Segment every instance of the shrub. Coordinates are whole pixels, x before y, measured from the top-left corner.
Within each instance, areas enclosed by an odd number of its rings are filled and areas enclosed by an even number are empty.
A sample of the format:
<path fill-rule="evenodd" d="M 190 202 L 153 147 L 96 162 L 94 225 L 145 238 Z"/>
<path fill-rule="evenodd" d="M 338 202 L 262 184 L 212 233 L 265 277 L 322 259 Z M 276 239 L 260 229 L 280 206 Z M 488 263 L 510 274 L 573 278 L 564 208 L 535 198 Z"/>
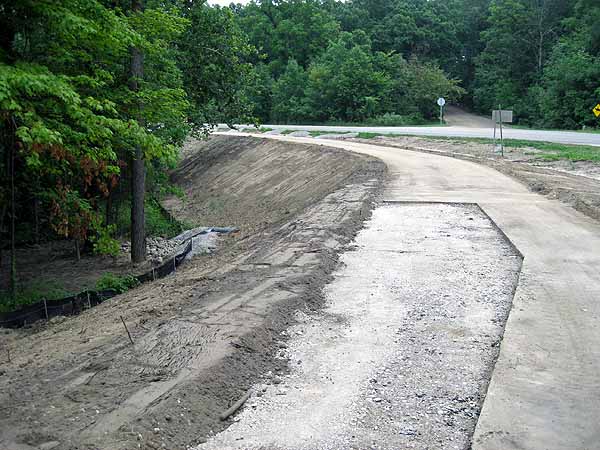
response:
<path fill-rule="evenodd" d="M 120 276 L 112 273 L 104 273 L 95 285 L 98 290 L 105 290 L 110 289 L 115 291 L 118 293 L 122 293 L 127 291 L 139 285 L 139 281 L 132 275 L 124 275 Z"/>
<path fill-rule="evenodd" d="M 115 239 L 111 236 L 116 232 L 116 225 L 112 225 L 105 228 L 98 230 L 98 234 L 91 239 L 93 244 L 94 253 L 97 254 L 104 255 L 117 256 L 120 251 L 120 243 Z"/>
<path fill-rule="evenodd" d="M 426 122 L 421 116 L 415 113 L 415 114 L 402 115 L 390 113 L 386 113 L 384 114 L 367 120 L 366 123 L 370 125 L 383 126 L 400 126 L 421 125 Z"/>

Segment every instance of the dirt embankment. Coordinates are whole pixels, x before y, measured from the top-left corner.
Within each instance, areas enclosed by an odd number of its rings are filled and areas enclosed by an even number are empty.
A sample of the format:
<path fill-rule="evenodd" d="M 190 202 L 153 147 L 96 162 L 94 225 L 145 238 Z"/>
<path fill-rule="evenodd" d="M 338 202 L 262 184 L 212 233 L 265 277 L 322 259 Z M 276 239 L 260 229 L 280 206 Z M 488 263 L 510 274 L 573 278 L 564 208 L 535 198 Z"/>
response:
<path fill-rule="evenodd" d="M 539 151 L 533 148 L 506 148 L 504 157 L 494 152 L 494 145 L 469 142 L 460 142 L 455 140 L 431 139 L 416 137 L 388 137 L 383 136 L 372 139 L 352 139 L 353 141 L 365 143 L 433 153 L 465 159 L 487 165 L 520 181 L 531 190 L 566 203 L 592 218 L 600 221 L 600 163 L 589 161 L 569 161 L 565 160 L 549 161 L 537 158 Z"/>
<path fill-rule="evenodd" d="M 236 238 L 228 238 L 219 254 L 196 258 L 173 275 L 114 298 L 80 316 L 53 321 L 48 325 L 0 334 L 0 449 L 182 449 L 226 425 L 218 417 L 264 374 L 286 370 L 286 361 L 272 357 L 285 345 L 281 334 L 293 321 L 294 312 L 318 309 L 322 303 L 321 290 L 337 263 L 337 256 L 369 215 L 384 178 L 385 166 L 378 160 L 333 149 L 250 138 L 216 137 L 205 143 L 195 143 L 174 177 L 186 191 L 185 199 L 171 199 L 166 205 L 180 217 L 204 223 L 241 226 L 243 232 Z M 120 316 L 130 331 L 134 344 L 130 344 Z"/>

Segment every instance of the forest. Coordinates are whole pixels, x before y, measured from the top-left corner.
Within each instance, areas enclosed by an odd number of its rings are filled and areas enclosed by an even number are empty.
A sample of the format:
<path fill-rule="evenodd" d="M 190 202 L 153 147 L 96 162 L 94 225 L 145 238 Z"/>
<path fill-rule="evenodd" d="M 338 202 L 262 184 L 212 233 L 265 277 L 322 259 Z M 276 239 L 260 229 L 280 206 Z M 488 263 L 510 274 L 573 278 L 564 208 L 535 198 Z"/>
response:
<path fill-rule="evenodd" d="M 444 96 L 486 116 L 499 105 L 514 110 L 520 124 L 534 127 L 572 129 L 597 126 L 597 121 L 590 111 L 597 103 L 600 96 L 600 31 L 596 25 L 600 19 L 600 4 L 594 0 L 354 0 L 343 2 L 326 0 L 319 1 L 263 2 L 232 6 L 238 25 L 256 50 L 252 59 L 254 83 L 248 83 L 247 94 L 259 119 L 268 122 L 365 122 L 384 125 L 402 125 L 421 123 L 435 116 L 435 98 Z"/>
<path fill-rule="evenodd" d="M 74 254 L 114 255 L 120 251 L 120 238 L 130 238 L 132 263 L 146 260 L 146 236 L 166 232 L 159 201 L 164 194 L 179 194 L 168 180 L 168 170 L 177 164 L 179 149 L 189 136 L 202 137 L 217 123 L 349 123 L 383 125 L 425 124 L 435 118 L 438 96 L 487 116 L 497 105 L 513 110 L 520 126 L 563 129 L 598 128 L 598 121 L 590 112 L 600 99 L 600 7 L 598 0 L 307 0 L 258 1 L 221 7 L 191 0 L 0 0 L 0 259 L 3 275 L 0 302 L 15 302 L 20 290 L 16 247 L 58 240 L 72 240 Z"/>

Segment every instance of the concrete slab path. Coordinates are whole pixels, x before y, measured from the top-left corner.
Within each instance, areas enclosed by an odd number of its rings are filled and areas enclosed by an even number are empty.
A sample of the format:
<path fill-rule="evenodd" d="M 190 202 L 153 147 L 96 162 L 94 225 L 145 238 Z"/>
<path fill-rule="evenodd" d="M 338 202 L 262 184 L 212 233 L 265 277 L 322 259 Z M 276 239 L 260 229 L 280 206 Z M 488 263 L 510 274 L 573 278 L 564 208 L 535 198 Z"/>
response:
<path fill-rule="evenodd" d="M 434 155 L 357 143 L 272 136 L 268 138 L 314 143 L 368 154 L 382 159 L 389 166 L 390 178 L 383 199 L 390 201 L 477 203 L 500 228 L 525 257 L 522 274 L 507 324 L 498 360 L 473 440 L 473 448 L 480 450 L 504 450 L 517 449 L 534 450 L 599 449 L 600 442 L 600 224 L 564 204 L 530 192 L 518 182 L 492 169 L 466 161 Z"/>

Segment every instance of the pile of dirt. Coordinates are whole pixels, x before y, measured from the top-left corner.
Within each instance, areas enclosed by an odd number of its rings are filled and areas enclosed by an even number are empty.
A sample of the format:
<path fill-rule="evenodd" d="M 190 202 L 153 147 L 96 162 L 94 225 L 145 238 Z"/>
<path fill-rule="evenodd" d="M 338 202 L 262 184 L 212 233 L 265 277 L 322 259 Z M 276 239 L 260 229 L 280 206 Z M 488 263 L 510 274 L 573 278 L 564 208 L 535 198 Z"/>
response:
<path fill-rule="evenodd" d="M 403 136 L 392 137 L 381 136 L 371 139 L 350 139 L 353 141 L 371 144 L 439 154 L 470 160 L 487 165 L 520 181 L 533 191 L 561 201 L 592 218 L 600 220 L 600 163 L 589 161 L 568 161 L 564 160 L 552 161 L 539 159 L 539 150 L 531 148 L 506 148 L 504 157 L 497 153 L 493 145 L 471 142 Z"/>
<path fill-rule="evenodd" d="M 186 199 L 172 199 L 169 208 L 196 222 L 237 225 L 243 230 L 238 236 L 224 238 L 222 250 L 214 255 L 195 258 L 174 274 L 114 298 L 76 317 L 55 319 L 48 324 L 0 334 L 0 448 L 12 450 L 41 448 L 84 449 L 184 448 L 197 443 L 197 438 L 220 430 L 227 424 L 218 417 L 265 373 L 284 373 L 287 361 L 274 358 L 284 344 L 282 332 L 292 323 L 297 310 L 309 312 L 322 307 L 322 288 L 337 264 L 337 257 L 368 218 L 385 176 L 385 165 L 378 160 L 333 149 L 249 138 L 217 137 L 200 144 L 174 175 L 186 192 Z M 177 209 L 180 201 L 187 207 Z"/>
<path fill-rule="evenodd" d="M 226 136 L 216 136 L 207 141 L 195 141 L 188 143 L 184 152 L 186 158 L 172 175 L 171 180 L 184 190 L 183 197 L 174 196 L 162 202 L 165 207 L 176 219 L 201 226 L 235 226 L 240 228 L 242 238 L 256 233 L 282 220 L 289 219 L 321 199 L 331 191 L 332 186 L 339 186 L 361 166 L 362 160 L 348 157 L 346 152 L 309 145 L 297 146 L 291 152 L 289 143 L 245 137 L 239 137 L 234 140 Z"/>

